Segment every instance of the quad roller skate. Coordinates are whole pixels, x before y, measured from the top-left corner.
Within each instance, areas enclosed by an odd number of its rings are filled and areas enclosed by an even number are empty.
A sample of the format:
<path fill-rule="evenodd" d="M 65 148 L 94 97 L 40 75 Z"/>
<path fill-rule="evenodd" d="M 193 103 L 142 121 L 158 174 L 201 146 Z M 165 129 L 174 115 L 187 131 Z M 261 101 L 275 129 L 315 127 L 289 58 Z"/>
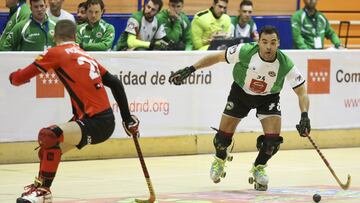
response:
<path fill-rule="evenodd" d="M 249 171 L 252 173 L 253 177 L 249 177 L 248 181 L 249 181 L 250 184 L 254 184 L 254 189 L 260 191 L 266 191 L 268 187 L 268 181 L 269 183 L 268 175 L 267 177 L 264 167 L 265 169 L 266 165 L 258 165 L 257 167 L 253 166 L 251 170 Z"/>
<path fill-rule="evenodd" d="M 210 171 L 210 176 L 214 183 L 219 183 L 221 180 L 221 178 L 225 178 L 226 174 L 225 169 L 225 165 L 226 161 L 230 161 L 229 162 L 233 160 L 233 156 L 232 155 L 228 155 L 225 160 L 223 160 L 215 156 L 214 155 L 214 160 L 212 163 Z"/>
<path fill-rule="evenodd" d="M 25 187 L 25 191 L 26 192 L 22 193 L 21 197 L 17 198 L 16 203 L 52 203 L 52 195 L 50 189 L 42 187 L 41 188 L 42 182 L 42 181 L 37 178 L 35 178 L 35 182 Z"/>

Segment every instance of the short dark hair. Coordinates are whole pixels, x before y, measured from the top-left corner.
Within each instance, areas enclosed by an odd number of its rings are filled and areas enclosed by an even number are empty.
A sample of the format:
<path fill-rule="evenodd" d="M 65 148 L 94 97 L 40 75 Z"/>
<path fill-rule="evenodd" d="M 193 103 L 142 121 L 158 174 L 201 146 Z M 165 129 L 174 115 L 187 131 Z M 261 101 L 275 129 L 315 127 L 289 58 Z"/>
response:
<path fill-rule="evenodd" d="M 169 3 L 176 3 L 174 4 L 180 3 L 184 3 L 184 0 L 169 0 Z"/>
<path fill-rule="evenodd" d="M 66 19 L 62 20 L 60 20 L 56 23 L 55 30 L 55 36 L 58 37 L 63 40 L 75 40 L 74 37 L 76 35 L 77 29 L 76 25 L 73 21 Z"/>
<path fill-rule="evenodd" d="M 89 5 L 94 5 L 99 4 L 101 8 L 101 10 L 104 10 L 105 6 L 103 1 L 101 0 L 87 0 L 86 3 L 86 10 L 91 6 Z"/>
<path fill-rule="evenodd" d="M 263 33 L 267 34 L 271 34 L 275 33 L 276 34 L 278 39 L 279 39 L 279 34 L 277 28 L 271 25 L 266 25 L 262 27 L 259 34 L 259 38 L 261 38 L 261 36 Z"/>
<path fill-rule="evenodd" d="M 29 2 L 31 6 L 33 2 L 37 2 L 41 0 L 30 0 Z M 43 0 L 45 4 L 46 4 L 46 0 Z"/>
<path fill-rule="evenodd" d="M 161 0 L 149 0 L 151 1 L 155 4 L 160 6 L 159 7 L 158 11 L 160 11 L 162 9 L 163 5 L 163 1 Z"/>
<path fill-rule="evenodd" d="M 213 0 L 213 3 L 216 4 L 220 1 L 224 1 L 224 2 L 228 3 L 228 0 Z"/>
<path fill-rule="evenodd" d="M 86 10 L 87 6 L 86 3 L 88 2 L 81 2 L 80 4 L 79 2 L 78 9 L 83 8 L 85 8 Z"/>
<path fill-rule="evenodd" d="M 240 8 L 242 8 L 244 6 L 253 6 L 253 4 L 251 0 L 243 0 L 240 4 Z"/>

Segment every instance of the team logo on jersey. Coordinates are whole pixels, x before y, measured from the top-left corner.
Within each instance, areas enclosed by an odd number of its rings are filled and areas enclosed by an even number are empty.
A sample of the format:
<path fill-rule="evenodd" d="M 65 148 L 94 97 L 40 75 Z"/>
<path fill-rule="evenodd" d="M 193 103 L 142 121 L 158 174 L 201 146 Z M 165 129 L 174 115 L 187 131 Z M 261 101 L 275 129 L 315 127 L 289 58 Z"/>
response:
<path fill-rule="evenodd" d="M 310 94 L 329 94 L 330 92 L 330 65 L 331 61 L 328 59 L 309 59 L 308 62 L 308 78 L 307 76 L 308 92 Z"/>
<path fill-rule="evenodd" d="M 97 38 L 102 38 L 103 34 L 101 32 L 97 32 L 96 35 Z"/>
<path fill-rule="evenodd" d="M 155 25 L 153 28 L 152 26 L 152 32 L 156 32 L 157 27 L 156 29 Z"/>
<path fill-rule="evenodd" d="M 273 71 L 269 71 L 268 74 L 270 77 L 275 77 L 276 75 L 277 74 Z"/>
<path fill-rule="evenodd" d="M 235 46 L 231 46 L 229 49 L 229 54 L 231 54 L 231 55 L 235 53 L 238 45 L 233 45 Z"/>
<path fill-rule="evenodd" d="M 63 85 L 53 70 L 51 70 L 46 73 L 42 73 L 37 76 L 36 77 L 36 98 L 63 98 L 64 96 L 64 87 Z"/>
<path fill-rule="evenodd" d="M 127 27 L 132 30 L 133 29 L 135 28 L 135 24 L 133 22 L 129 22 Z"/>
<path fill-rule="evenodd" d="M 228 101 L 225 108 L 227 109 L 225 110 L 232 110 L 234 107 L 234 103 L 232 101 Z"/>
<path fill-rule="evenodd" d="M 55 32 L 54 30 L 50 30 L 49 32 L 51 36 L 54 36 Z"/>

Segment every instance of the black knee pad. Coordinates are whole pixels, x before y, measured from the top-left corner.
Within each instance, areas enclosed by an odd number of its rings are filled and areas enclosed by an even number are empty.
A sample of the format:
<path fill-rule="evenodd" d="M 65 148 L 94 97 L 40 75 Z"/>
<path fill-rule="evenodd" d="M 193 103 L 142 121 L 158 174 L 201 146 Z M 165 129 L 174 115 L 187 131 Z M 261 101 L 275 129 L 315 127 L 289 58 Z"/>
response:
<path fill-rule="evenodd" d="M 283 137 L 279 136 L 273 137 L 269 137 L 262 135 L 261 135 L 257 138 L 257 142 L 256 146 L 259 151 L 262 150 L 267 154 L 271 156 L 275 154 L 276 154 L 280 147 L 280 144 L 283 143 Z"/>
<path fill-rule="evenodd" d="M 218 131 L 215 136 L 213 140 L 213 143 L 216 149 L 219 150 L 226 150 L 228 146 L 230 146 L 232 142 L 232 136 L 225 136 L 223 132 L 219 131 Z"/>

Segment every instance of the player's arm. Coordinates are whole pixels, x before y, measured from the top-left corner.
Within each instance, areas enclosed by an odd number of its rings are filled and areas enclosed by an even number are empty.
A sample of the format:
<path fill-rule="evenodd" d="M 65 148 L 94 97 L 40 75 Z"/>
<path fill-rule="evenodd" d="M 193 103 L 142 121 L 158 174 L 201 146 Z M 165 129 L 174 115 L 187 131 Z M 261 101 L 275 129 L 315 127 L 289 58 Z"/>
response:
<path fill-rule="evenodd" d="M 335 32 L 332 28 L 328 20 L 325 17 L 326 21 L 325 32 L 325 36 L 326 38 L 331 40 L 331 41 L 337 49 L 338 48 L 341 46 L 342 46 L 341 41 Z"/>
<path fill-rule="evenodd" d="M 225 52 L 226 51 L 221 51 L 221 52 L 213 54 L 208 55 L 204 57 L 195 63 L 195 64 L 185 68 L 179 70 L 171 74 L 169 78 L 169 82 L 174 84 L 177 85 L 181 85 L 184 79 L 185 79 L 198 69 L 202 69 L 203 68 L 208 67 L 217 63 L 226 61 Z"/>
<path fill-rule="evenodd" d="M 130 34 L 128 34 L 127 43 L 129 48 L 132 49 L 140 48 L 144 48 L 148 49 L 150 46 L 150 42 L 146 41 L 143 41 L 136 38 L 136 35 L 128 33 Z"/>
<path fill-rule="evenodd" d="M 195 17 L 192 22 L 191 27 L 192 41 L 194 50 L 197 50 L 204 46 L 202 37 L 203 35 L 203 31 L 201 27 L 200 20 L 198 17 Z"/>
<path fill-rule="evenodd" d="M 11 73 L 9 76 L 10 83 L 15 86 L 19 86 L 26 83 L 30 82 L 30 79 L 35 76 L 41 73 L 39 69 L 37 67 L 35 63 L 33 63 L 28 66 L 22 69 L 20 69 Z"/>
<path fill-rule="evenodd" d="M 300 15 L 297 14 L 299 13 L 295 13 L 291 18 L 291 27 L 293 38 L 293 40 L 295 48 L 300 49 L 311 49 L 305 43 L 305 41 L 301 34 L 301 19 Z"/>
<path fill-rule="evenodd" d="M 101 72 L 103 72 L 102 77 L 103 84 L 111 89 L 113 95 L 120 109 L 120 113 L 123 121 L 123 126 L 126 132 L 129 136 L 139 136 L 138 125 L 139 127 L 139 121 L 135 115 L 131 115 L 130 112 L 127 97 L 122 83 L 118 78 L 107 71 L 103 68 L 100 68 Z"/>
<path fill-rule="evenodd" d="M 309 98 L 305 87 L 305 83 L 303 83 L 303 84 L 298 87 L 297 87 L 294 89 L 293 89 L 295 93 L 296 93 L 298 97 L 299 105 L 301 113 L 308 112 L 309 108 Z"/>

